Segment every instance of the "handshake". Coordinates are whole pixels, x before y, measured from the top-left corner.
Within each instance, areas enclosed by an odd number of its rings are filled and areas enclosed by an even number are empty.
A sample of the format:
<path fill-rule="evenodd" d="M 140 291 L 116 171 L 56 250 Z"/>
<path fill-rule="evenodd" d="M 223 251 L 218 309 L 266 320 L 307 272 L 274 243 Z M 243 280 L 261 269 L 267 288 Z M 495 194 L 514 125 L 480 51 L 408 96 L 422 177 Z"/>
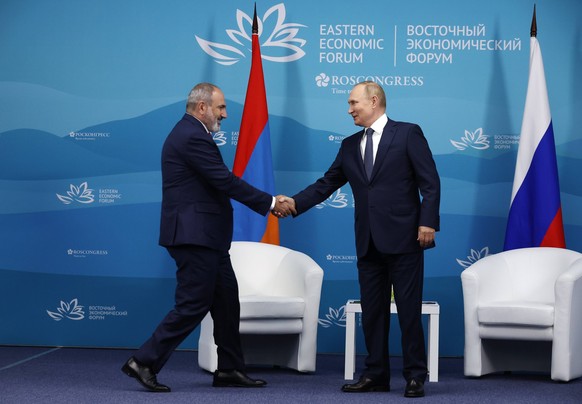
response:
<path fill-rule="evenodd" d="M 279 195 L 274 198 L 276 199 L 275 206 L 272 210 L 271 213 L 275 216 L 279 218 L 284 218 L 291 214 L 296 215 L 297 213 L 294 199 L 290 197 L 283 195 Z"/>

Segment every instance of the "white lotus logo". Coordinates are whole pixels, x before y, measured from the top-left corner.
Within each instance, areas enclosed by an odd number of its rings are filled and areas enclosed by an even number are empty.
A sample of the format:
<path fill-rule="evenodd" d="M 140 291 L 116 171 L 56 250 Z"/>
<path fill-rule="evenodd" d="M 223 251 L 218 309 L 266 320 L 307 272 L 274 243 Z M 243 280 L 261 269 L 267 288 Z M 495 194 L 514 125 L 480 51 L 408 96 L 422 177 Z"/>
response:
<path fill-rule="evenodd" d="M 466 268 L 467 268 L 482 258 L 483 258 L 489 255 L 489 247 L 485 247 L 479 251 L 477 251 L 473 249 L 471 249 L 471 253 L 468 257 L 467 255 L 467 260 L 463 260 L 457 259 L 456 260 L 461 267 Z"/>
<path fill-rule="evenodd" d="M 268 9 L 262 19 L 258 17 L 258 34 L 260 38 L 263 33 L 263 23 L 270 17 L 277 19 L 273 31 L 265 41 L 260 44 L 262 59 L 275 62 L 289 62 L 297 60 L 305 56 L 305 52 L 301 48 L 306 44 L 305 40 L 296 37 L 300 28 L 307 26 L 296 23 L 284 23 L 286 15 L 285 5 L 281 3 Z M 196 39 L 200 47 L 218 63 L 222 65 L 232 65 L 240 61 L 240 59 L 246 57 L 245 53 L 251 54 L 252 18 L 237 8 L 236 15 L 238 30 L 227 28 L 226 33 L 236 46 L 208 41 L 197 36 Z M 276 56 L 268 55 L 270 51 L 279 50 L 283 48 L 289 52 L 286 56 Z"/>
<path fill-rule="evenodd" d="M 318 87 L 327 87 L 329 83 L 330 79 L 331 78 L 324 73 L 322 73 L 317 76 L 316 76 L 315 80 Z"/>
<path fill-rule="evenodd" d="M 328 328 L 334 325 L 342 327 L 346 327 L 346 323 L 345 306 L 341 306 L 337 310 L 329 306 L 329 312 L 325 315 L 326 319 L 318 319 L 318 324 L 325 328 Z"/>
<path fill-rule="evenodd" d="M 55 194 L 61 202 L 67 205 L 72 203 L 74 201 L 79 203 L 86 204 L 94 202 L 93 189 L 88 188 L 87 182 L 83 182 L 81 185 L 77 186 L 71 184 L 66 196 L 65 195 Z"/>
<path fill-rule="evenodd" d="M 76 298 L 67 303 L 63 301 L 60 302 L 60 307 L 58 307 L 56 312 L 46 310 L 48 314 L 52 319 L 56 321 L 60 321 L 65 318 L 76 321 L 84 319 L 84 315 L 83 306 L 78 305 L 78 301 Z"/>
<path fill-rule="evenodd" d="M 344 208 L 348 205 L 348 201 L 345 193 L 341 193 L 341 188 L 340 188 L 334 193 L 325 201 L 320 204 L 316 205 L 316 209 L 321 209 L 325 207 L 325 206 L 329 206 L 333 208 Z"/>
<path fill-rule="evenodd" d="M 465 130 L 465 136 L 461 138 L 459 142 L 451 140 L 450 141 L 453 146 L 459 150 L 464 150 L 470 147 L 474 149 L 481 150 L 488 149 L 490 145 L 489 144 L 488 136 L 483 135 L 483 128 L 479 128 L 472 132 Z"/>
<path fill-rule="evenodd" d="M 213 139 L 217 145 L 218 146 L 222 146 L 226 144 L 227 142 L 225 134 L 225 132 L 221 131 L 213 134 Z"/>

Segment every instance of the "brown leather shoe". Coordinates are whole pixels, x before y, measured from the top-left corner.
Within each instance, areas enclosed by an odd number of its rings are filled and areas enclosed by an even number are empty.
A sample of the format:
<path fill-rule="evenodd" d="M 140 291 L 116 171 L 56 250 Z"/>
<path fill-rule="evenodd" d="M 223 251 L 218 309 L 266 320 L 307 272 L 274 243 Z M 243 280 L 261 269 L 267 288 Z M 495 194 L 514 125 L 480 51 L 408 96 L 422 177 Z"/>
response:
<path fill-rule="evenodd" d="M 365 376 L 361 376 L 358 382 L 351 384 L 346 384 L 342 386 L 341 390 L 344 392 L 354 393 L 369 392 L 386 392 L 390 391 L 390 386 L 388 382 L 379 382 Z"/>

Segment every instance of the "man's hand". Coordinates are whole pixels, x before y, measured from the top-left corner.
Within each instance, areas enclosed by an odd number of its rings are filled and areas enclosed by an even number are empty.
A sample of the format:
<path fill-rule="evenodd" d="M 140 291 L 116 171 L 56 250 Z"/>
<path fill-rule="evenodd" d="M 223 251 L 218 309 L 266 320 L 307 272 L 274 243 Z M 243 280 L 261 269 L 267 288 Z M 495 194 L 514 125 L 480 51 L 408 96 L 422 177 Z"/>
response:
<path fill-rule="evenodd" d="M 274 215 L 279 218 L 283 218 L 288 216 L 289 214 L 293 214 L 293 215 L 297 214 L 295 206 L 295 202 L 293 198 L 283 195 L 276 196 L 276 201 L 274 209 L 270 212 Z"/>
<path fill-rule="evenodd" d="M 417 239 L 419 242 L 420 246 L 424 248 L 428 247 L 434 243 L 435 237 L 435 229 L 429 227 L 423 226 L 419 226 L 418 231 L 418 235 Z"/>

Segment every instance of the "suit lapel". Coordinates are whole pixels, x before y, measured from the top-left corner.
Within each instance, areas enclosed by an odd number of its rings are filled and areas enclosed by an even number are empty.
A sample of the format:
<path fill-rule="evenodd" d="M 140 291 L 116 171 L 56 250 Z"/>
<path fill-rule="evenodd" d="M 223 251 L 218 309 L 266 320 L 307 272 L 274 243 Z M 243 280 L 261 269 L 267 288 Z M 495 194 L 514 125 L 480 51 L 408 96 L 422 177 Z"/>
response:
<path fill-rule="evenodd" d="M 374 165 L 370 181 L 372 181 L 383 163 L 385 159 L 388 150 L 393 140 L 396 133 L 396 123 L 389 119 L 384 128 L 382 136 L 380 140 L 374 163 Z M 362 165 L 363 168 L 363 162 Z"/>

